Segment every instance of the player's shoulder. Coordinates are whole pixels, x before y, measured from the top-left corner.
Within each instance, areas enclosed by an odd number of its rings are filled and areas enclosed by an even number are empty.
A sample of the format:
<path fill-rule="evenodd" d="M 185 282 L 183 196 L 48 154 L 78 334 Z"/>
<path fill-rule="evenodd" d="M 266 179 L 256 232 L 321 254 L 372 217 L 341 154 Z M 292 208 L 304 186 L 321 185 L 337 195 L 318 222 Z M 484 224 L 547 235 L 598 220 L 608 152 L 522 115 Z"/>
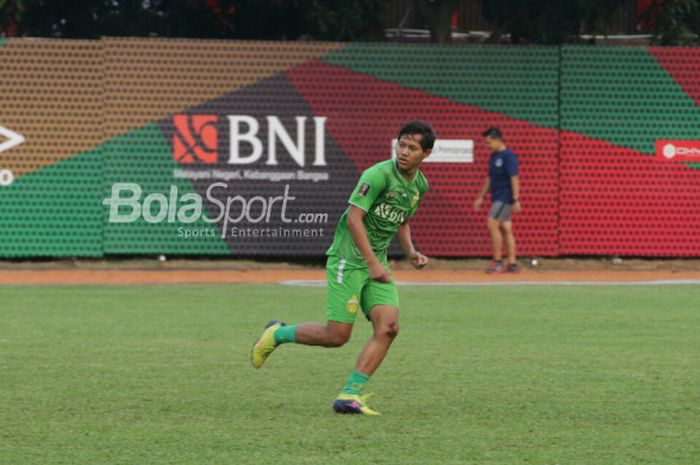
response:
<path fill-rule="evenodd" d="M 380 171 L 385 175 L 389 175 L 393 172 L 393 168 L 395 164 L 395 160 L 391 159 L 387 159 L 377 163 L 373 165 L 367 169 L 374 169 Z"/>
<path fill-rule="evenodd" d="M 505 156 L 517 159 L 518 157 L 516 153 L 511 149 L 510 148 L 506 148 L 505 152 Z"/>
<path fill-rule="evenodd" d="M 385 179 L 392 175 L 392 168 L 393 160 L 386 160 L 375 164 L 369 167 L 364 171 L 364 175 L 373 177 L 374 178 L 381 178 Z"/>

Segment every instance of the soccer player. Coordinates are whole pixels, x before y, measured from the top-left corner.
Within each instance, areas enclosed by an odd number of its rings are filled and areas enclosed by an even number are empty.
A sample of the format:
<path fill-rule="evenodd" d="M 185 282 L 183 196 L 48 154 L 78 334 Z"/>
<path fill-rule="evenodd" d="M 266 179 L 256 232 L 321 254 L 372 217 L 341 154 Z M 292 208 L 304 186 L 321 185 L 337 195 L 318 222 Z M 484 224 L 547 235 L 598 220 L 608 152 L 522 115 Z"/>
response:
<path fill-rule="evenodd" d="M 261 367 L 271 353 L 281 344 L 290 343 L 328 347 L 340 347 L 350 339 L 356 315 L 360 310 L 372 324 L 373 334 L 361 353 L 351 374 L 333 404 L 333 409 L 339 413 L 379 415 L 367 406 L 364 391 L 366 385 L 385 357 L 399 330 L 399 299 L 386 254 L 392 238 L 397 233 L 399 243 L 414 267 L 418 269 L 427 266 L 428 258 L 416 250 L 411 239 L 409 223 L 428 189 L 428 182 L 418 168 L 425 158 L 430 155 L 435 141 L 435 135 L 431 127 L 417 120 L 404 125 L 399 132 L 396 159 L 383 161 L 365 170 L 349 198 L 349 205 L 340 219 L 336 229 L 333 242 L 327 252 L 327 321 L 325 325 L 314 323 L 286 324 L 276 320 L 268 322 L 262 335 L 251 350 L 251 362 L 255 368 Z"/>
<path fill-rule="evenodd" d="M 486 273 L 519 272 L 516 255 L 516 244 L 512 226 L 512 213 L 518 213 L 523 210 L 519 200 L 520 187 L 518 158 L 516 154 L 506 147 L 501 130 L 495 126 L 482 133 L 485 143 L 492 152 L 489 162 L 489 171 L 482 189 L 474 204 L 475 210 L 480 210 L 485 196 L 490 189 L 491 193 L 492 205 L 488 220 L 488 224 L 493 250 L 493 260 Z M 503 259 L 503 244 L 505 240 L 508 263 L 504 266 Z"/>

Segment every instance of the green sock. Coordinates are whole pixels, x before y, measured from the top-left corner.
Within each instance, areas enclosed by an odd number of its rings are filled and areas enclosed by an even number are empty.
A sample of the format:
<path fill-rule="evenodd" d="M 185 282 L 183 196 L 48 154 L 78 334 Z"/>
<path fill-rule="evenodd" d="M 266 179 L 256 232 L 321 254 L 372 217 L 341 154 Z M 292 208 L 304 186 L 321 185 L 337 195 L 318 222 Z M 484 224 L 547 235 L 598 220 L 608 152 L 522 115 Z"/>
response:
<path fill-rule="evenodd" d="M 299 324 L 289 325 L 283 326 L 277 329 L 274 334 L 275 343 L 279 345 L 285 343 L 296 343 L 296 330 Z"/>
<path fill-rule="evenodd" d="M 353 371 L 342 390 L 341 393 L 346 394 L 350 394 L 357 395 L 361 394 L 365 386 L 368 382 L 370 377 L 369 376 L 356 371 Z"/>

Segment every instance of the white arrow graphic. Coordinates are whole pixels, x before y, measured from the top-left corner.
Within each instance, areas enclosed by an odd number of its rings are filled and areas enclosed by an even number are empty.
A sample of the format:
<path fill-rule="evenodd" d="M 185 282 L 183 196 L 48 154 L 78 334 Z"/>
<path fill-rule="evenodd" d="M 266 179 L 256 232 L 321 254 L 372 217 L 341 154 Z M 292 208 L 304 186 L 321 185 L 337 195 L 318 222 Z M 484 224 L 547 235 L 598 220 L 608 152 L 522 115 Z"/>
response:
<path fill-rule="evenodd" d="M 0 126 L 0 135 L 8 139 L 0 144 L 0 153 L 10 149 L 25 142 L 25 137 L 7 128 Z"/>

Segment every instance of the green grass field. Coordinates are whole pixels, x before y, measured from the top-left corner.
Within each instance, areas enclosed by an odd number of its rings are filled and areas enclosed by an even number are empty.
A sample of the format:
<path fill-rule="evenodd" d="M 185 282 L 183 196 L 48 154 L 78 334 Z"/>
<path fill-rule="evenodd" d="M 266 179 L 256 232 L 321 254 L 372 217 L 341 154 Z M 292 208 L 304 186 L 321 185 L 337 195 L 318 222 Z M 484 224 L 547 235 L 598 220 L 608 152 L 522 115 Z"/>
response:
<path fill-rule="evenodd" d="M 698 286 L 640 287 L 402 287 L 401 333 L 385 363 L 370 383 L 371 406 L 384 414 L 380 417 L 352 417 L 335 415 L 329 407 L 370 332 L 368 323 L 359 319 L 352 342 L 333 350 L 286 345 L 275 352 L 259 372 L 249 366 L 248 350 L 268 319 L 278 316 L 289 322 L 324 319 L 325 289 L 266 285 L 185 285 L 169 286 L 0 287 L 0 464 L 82 465 L 329 464 L 521 464 L 660 465 L 700 463 L 700 291 Z"/>

